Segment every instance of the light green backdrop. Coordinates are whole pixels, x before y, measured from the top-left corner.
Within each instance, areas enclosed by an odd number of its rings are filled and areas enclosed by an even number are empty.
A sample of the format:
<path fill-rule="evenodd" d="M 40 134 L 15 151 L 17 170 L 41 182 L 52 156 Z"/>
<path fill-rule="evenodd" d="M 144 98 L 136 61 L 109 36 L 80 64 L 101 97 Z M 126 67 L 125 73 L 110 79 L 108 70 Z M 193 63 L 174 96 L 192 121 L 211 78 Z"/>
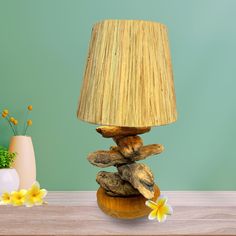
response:
<path fill-rule="evenodd" d="M 109 140 L 101 138 L 95 131 L 95 126 L 77 120 L 76 112 L 83 71 L 92 24 L 103 19 L 143 19 L 162 22 L 168 26 L 174 70 L 178 112 L 178 121 L 172 125 L 154 128 L 150 133 L 143 135 L 145 143 L 163 143 L 167 150 L 162 154 L 144 161 L 150 165 L 156 177 L 157 182 L 162 190 L 236 190 L 236 170 L 235 138 L 236 128 L 236 72 L 236 26 L 236 1 L 176 0 L 93 0 L 37 0 L 0 0 L 0 108 L 9 108 L 19 119 L 23 118 L 23 111 L 26 105 L 33 104 L 34 108 L 32 115 L 34 124 L 29 133 L 33 138 L 37 161 L 38 179 L 42 186 L 51 190 L 96 190 L 95 176 L 99 169 L 89 164 L 86 159 L 87 154 L 98 149 L 106 149 L 113 143 Z M 0 144 L 8 145 L 11 132 L 5 121 L 0 118 Z"/>

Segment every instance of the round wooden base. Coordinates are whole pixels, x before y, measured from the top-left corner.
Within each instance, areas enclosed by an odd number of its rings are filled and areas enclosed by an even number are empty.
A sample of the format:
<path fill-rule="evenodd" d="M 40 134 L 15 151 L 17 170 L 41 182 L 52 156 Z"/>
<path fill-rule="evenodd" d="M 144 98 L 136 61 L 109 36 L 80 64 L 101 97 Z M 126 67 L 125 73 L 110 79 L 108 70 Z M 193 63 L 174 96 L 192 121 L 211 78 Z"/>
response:
<path fill-rule="evenodd" d="M 144 201 L 148 200 L 141 195 L 141 194 L 137 196 L 127 197 L 113 197 L 108 195 L 102 187 L 100 187 L 97 192 L 97 202 L 100 209 L 106 214 L 116 218 L 128 219 L 132 219 L 139 218 L 146 216 L 150 213 L 151 209 L 146 206 Z M 159 188 L 155 185 L 154 188 L 154 192 L 155 190 L 153 201 L 156 201 L 160 194 L 160 192 Z"/>

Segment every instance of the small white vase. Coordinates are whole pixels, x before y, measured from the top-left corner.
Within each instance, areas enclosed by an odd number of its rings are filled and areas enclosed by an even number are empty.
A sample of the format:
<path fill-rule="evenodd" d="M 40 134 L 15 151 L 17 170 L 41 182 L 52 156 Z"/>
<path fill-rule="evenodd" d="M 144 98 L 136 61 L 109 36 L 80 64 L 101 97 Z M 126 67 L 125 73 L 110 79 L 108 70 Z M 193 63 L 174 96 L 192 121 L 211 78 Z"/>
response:
<path fill-rule="evenodd" d="M 13 136 L 11 139 L 9 147 L 9 151 L 11 152 L 15 152 L 16 153 L 16 157 L 12 167 L 16 169 L 17 173 L 19 174 L 20 182 L 19 188 L 22 189 L 27 189 L 31 187 L 32 185 L 36 180 L 36 170 L 35 157 L 33 145 L 31 137 L 27 136 Z"/>
<path fill-rule="evenodd" d="M 5 192 L 9 192 L 9 193 L 13 191 L 17 191 L 19 187 L 19 177 L 17 171 L 15 169 L 7 168 L 5 169 L 0 169 L 0 195 L 1 195 Z"/>

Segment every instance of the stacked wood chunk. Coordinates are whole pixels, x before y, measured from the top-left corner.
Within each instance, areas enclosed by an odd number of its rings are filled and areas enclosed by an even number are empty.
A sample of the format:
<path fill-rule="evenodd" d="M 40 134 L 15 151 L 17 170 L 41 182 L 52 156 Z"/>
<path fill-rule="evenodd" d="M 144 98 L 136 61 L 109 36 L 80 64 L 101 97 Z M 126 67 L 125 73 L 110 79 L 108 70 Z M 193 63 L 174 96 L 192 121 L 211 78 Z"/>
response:
<path fill-rule="evenodd" d="M 159 144 L 153 144 L 144 146 L 142 139 L 137 135 L 150 131 L 149 127 L 140 128 L 108 126 L 101 126 L 96 129 L 104 138 L 112 138 L 117 145 L 118 146 L 112 146 L 108 151 L 101 150 L 90 153 L 87 159 L 92 164 L 98 167 L 105 167 L 114 166 L 117 168 L 117 172 L 113 173 L 112 172 L 100 171 L 97 175 L 96 180 L 101 187 L 105 189 L 106 193 L 111 196 L 121 196 L 119 197 L 132 196 L 142 194 L 145 198 L 150 199 L 154 197 L 154 177 L 149 167 L 142 163 L 137 163 L 136 161 L 142 160 L 152 155 L 160 154 L 164 149 L 163 145 Z"/>

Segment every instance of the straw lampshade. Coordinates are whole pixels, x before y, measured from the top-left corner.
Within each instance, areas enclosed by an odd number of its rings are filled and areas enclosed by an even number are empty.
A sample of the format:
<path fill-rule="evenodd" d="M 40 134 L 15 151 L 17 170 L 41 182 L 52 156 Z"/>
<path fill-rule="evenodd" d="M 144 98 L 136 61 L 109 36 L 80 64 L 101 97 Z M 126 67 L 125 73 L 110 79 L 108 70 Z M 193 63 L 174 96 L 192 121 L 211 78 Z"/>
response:
<path fill-rule="evenodd" d="M 164 125 L 176 121 L 177 116 L 176 111 L 176 103 L 170 53 L 166 26 L 160 23 L 138 20 L 105 20 L 94 24 L 92 32 L 87 61 L 77 114 L 80 119 L 88 122 L 103 125 L 108 125 L 130 127 L 139 127 Z"/>

